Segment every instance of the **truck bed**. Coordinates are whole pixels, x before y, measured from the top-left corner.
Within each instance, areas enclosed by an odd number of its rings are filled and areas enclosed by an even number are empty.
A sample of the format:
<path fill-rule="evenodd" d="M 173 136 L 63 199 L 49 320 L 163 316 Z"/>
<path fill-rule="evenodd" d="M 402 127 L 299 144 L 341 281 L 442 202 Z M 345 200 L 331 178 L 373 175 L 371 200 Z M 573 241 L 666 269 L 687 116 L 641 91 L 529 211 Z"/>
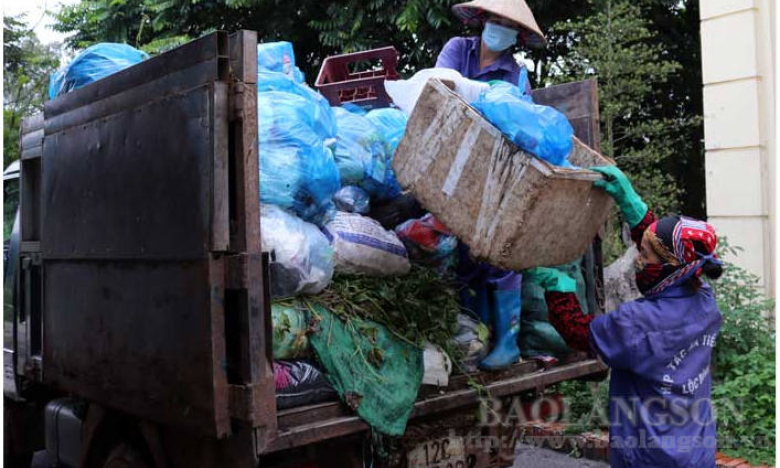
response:
<path fill-rule="evenodd" d="M 538 361 L 529 360 L 518 363 L 504 371 L 495 373 L 479 372 L 473 374 L 453 376 L 447 388 L 422 386 L 408 424 L 413 425 L 417 419 L 458 408 L 472 408 L 479 404 L 480 391 L 470 386 L 468 382 L 472 379 L 484 386 L 483 393 L 492 397 L 505 397 L 529 390 L 538 389 L 559 382 L 588 376 L 607 370 L 606 366 L 596 359 L 577 353 L 563 363 L 545 368 Z M 284 410 L 277 413 L 277 434 L 258 448 L 261 454 L 288 449 L 366 430 L 370 427 L 341 402 L 326 402 Z"/>
<path fill-rule="evenodd" d="M 369 427 L 341 402 L 329 402 L 277 411 L 274 396 L 271 317 L 266 258 L 260 251 L 255 32 L 242 31 L 231 35 L 219 31 L 46 103 L 44 113 L 22 126 L 23 151 L 21 218 L 22 262 L 29 266 L 21 281 L 25 324 L 14 329 L 15 378 L 44 386 L 53 394 L 68 394 L 142 420 L 212 440 L 228 441 L 234 436 L 251 432 L 256 456 L 364 431 Z M 503 372 L 453 376 L 446 390 L 422 386 L 409 423 L 410 427 L 429 417 L 476 407 L 480 394 L 468 381 L 477 380 L 492 397 L 508 396 L 562 381 L 596 374 L 606 369 L 597 360 L 578 354 L 555 366 L 544 368 L 536 361 L 524 361 Z M 539 89 L 533 98 L 558 107 L 568 116 L 579 139 L 598 148 L 598 108 L 594 81 Z M 584 257 L 590 311 L 602 311 L 601 258 L 597 241 Z"/>

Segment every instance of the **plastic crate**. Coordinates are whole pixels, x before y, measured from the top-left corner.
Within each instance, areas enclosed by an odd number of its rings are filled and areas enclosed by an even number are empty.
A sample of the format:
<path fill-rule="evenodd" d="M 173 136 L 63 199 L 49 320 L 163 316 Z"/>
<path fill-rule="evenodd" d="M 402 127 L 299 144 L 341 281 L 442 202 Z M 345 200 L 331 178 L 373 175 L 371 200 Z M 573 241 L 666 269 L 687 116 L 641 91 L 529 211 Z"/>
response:
<path fill-rule="evenodd" d="M 389 46 L 376 49 L 354 53 L 332 56 L 325 59 L 315 82 L 315 87 L 329 101 L 332 106 L 339 106 L 345 103 L 353 103 L 368 109 L 374 108 L 387 107 L 391 101 L 384 88 L 384 80 L 397 80 L 399 76 L 396 70 L 398 58 L 398 54 L 394 47 Z M 350 66 L 363 61 L 379 61 L 381 69 L 358 72 L 350 72 Z"/>

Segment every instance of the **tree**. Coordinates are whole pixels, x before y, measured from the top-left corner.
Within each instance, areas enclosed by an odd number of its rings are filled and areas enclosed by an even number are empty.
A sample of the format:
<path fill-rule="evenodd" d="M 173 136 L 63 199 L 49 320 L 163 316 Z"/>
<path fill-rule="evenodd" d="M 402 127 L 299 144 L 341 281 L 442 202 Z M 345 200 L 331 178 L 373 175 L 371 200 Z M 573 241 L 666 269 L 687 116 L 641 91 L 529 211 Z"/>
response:
<path fill-rule="evenodd" d="M 661 107 L 659 114 L 665 118 L 683 120 L 690 124 L 674 128 L 676 138 L 669 143 L 674 146 L 675 155 L 664 163 L 665 169 L 677 180 L 681 195 L 680 206 L 681 212 L 702 219 L 706 218 L 705 195 L 703 113 L 703 97 L 700 34 L 699 27 L 700 17 L 698 0 L 642 0 L 644 15 L 650 20 L 650 28 L 664 50 L 665 57 L 680 64 L 679 70 L 670 76 L 666 82 L 658 84 L 655 90 L 658 95 L 666 97 L 667 105 Z"/>
<path fill-rule="evenodd" d="M 3 44 L 4 56 L 4 105 L 3 114 L 4 136 L 4 167 L 19 158 L 19 129 L 22 118 L 33 114 L 41 110 L 47 94 L 49 76 L 56 70 L 59 64 L 57 46 L 41 44 L 36 35 L 26 27 L 23 17 L 4 17 Z"/>
<path fill-rule="evenodd" d="M 459 0 L 349 0 L 281 2 L 277 0 L 83 0 L 77 4 L 63 7 L 58 14 L 55 30 L 76 33 L 66 41 L 70 48 L 80 49 L 99 41 L 127 42 L 152 54 L 217 29 L 234 30 L 243 28 L 257 31 L 261 41 L 286 40 L 294 44 L 298 64 L 312 81 L 318 71 L 323 59 L 329 55 L 392 45 L 399 51 L 402 74 L 433 66 L 436 57 L 446 41 L 453 36 L 480 33 L 476 30 L 468 31 L 451 12 L 451 6 Z M 586 0 L 572 0 L 564 9 L 541 0 L 530 0 L 543 31 L 555 21 L 584 14 L 591 8 Z M 548 65 L 567 51 L 567 43 L 548 36 L 549 47 L 543 50 L 527 52 L 527 56 L 537 64 L 538 73 L 531 76 L 533 82 L 545 82 Z"/>
<path fill-rule="evenodd" d="M 661 214 L 678 210 L 681 192 L 675 174 L 668 170 L 691 128 L 700 124 L 700 117 L 678 110 L 680 97 L 672 93 L 667 82 L 681 70 L 681 65 L 671 58 L 652 29 L 650 20 L 640 6 L 627 0 L 601 0 L 594 4 L 594 14 L 585 18 L 556 23 L 553 29 L 570 41 L 570 51 L 555 66 L 554 81 L 566 81 L 596 77 L 599 83 L 599 98 L 603 153 L 614 158 L 618 164 L 629 176 L 640 194 L 654 211 Z M 613 245 L 607 250 L 613 254 L 623 250 L 619 245 L 619 229 L 615 229 L 609 239 Z"/>

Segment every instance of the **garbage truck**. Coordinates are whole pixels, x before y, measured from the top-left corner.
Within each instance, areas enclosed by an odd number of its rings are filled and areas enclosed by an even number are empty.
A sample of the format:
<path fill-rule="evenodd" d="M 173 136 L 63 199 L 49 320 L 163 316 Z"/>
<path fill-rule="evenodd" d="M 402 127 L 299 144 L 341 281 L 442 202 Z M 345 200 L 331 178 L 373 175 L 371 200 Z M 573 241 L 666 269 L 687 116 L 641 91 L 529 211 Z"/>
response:
<path fill-rule="evenodd" d="M 5 222 L 14 225 L 7 235 L 4 283 L 4 455 L 8 466 L 28 466 L 34 452 L 45 449 L 61 467 L 158 467 L 359 466 L 378 451 L 369 426 L 339 400 L 278 410 L 275 400 L 268 273 L 269 255 L 261 250 L 258 181 L 257 75 L 257 33 L 218 31 L 47 102 L 42 113 L 24 120 L 21 130 L 21 162 L 4 174 L 7 203 L 18 195 L 18 212 L 6 205 Z M 512 447 L 465 447 L 462 439 L 477 428 L 482 435 L 499 436 L 503 426 L 479 427 L 475 418 L 481 397 L 508 398 L 570 379 L 604 377 L 605 366 L 592 355 L 576 353 L 550 366 L 539 360 L 522 360 L 503 372 L 451 376 L 448 387 L 421 388 L 404 436 L 383 447 L 386 466 L 427 467 L 498 467 L 512 464 Z M 581 141 L 598 149 L 598 103 L 594 80 L 534 90 L 534 99 L 565 112 Z M 603 313 L 602 262 L 597 238 L 582 258 L 590 310 Z"/>

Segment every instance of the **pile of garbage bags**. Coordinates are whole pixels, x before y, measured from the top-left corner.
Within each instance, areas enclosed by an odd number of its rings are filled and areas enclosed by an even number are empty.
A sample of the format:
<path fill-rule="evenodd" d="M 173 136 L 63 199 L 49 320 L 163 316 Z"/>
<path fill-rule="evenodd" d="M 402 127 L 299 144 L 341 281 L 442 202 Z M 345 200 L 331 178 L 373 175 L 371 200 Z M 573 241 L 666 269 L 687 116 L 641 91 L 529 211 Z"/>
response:
<path fill-rule="evenodd" d="M 337 121 L 338 133 L 336 141 L 335 156 L 342 184 L 362 187 L 374 200 L 389 200 L 399 195 L 401 191 L 392 168 L 392 158 L 405 129 L 407 117 L 400 110 L 391 108 L 373 110 L 366 112 L 356 106 L 333 107 Z"/>
<path fill-rule="evenodd" d="M 278 206 L 293 213 L 306 221 L 321 225 L 328 221 L 336 210 L 331 197 L 341 187 L 338 169 L 329 143 L 336 138 L 336 118 L 326 98 L 297 80 L 303 75 L 295 72 L 291 45 L 287 43 L 270 43 L 258 45 L 258 93 L 257 97 L 258 115 L 258 139 L 260 170 L 260 202 Z"/>
<path fill-rule="evenodd" d="M 396 107 L 367 111 L 354 104 L 332 107 L 322 95 L 307 86 L 296 63 L 292 46 L 288 41 L 258 44 L 258 145 L 260 177 L 261 225 L 264 251 L 274 252 L 271 267 L 271 293 L 274 298 L 292 297 L 303 294 L 317 294 L 327 287 L 334 272 L 380 276 L 406 274 L 411 268 L 406 249 L 393 230 L 398 222 L 388 228 L 368 217 L 373 204 L 380 206 L 391 203 L 402 195 L 392 167 L 392 158 L 405 130 L 407 116 Z"/>

